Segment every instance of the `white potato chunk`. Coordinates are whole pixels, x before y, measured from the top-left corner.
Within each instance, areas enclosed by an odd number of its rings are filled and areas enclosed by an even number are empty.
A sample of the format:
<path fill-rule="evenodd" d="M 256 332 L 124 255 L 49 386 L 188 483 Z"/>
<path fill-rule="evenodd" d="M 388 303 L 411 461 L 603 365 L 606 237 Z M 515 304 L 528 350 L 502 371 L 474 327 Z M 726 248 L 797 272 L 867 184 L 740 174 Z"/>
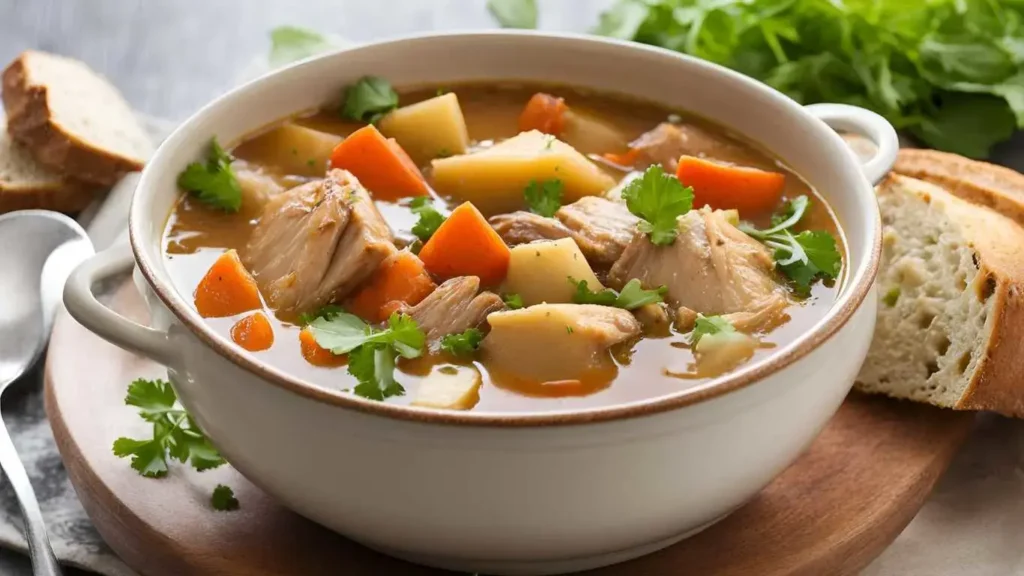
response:
<path fill-rule="evenodd" d="M 433 161 L 433 186 L 438 192 L 471 202 L 487 215 L 516 211 L 525 207 L 523 191 L 533 181 L 560 180 L 563 185 L 563 204 L 571 203 L 585 196 L 600 195 L 616 184 L 614 179 L 569 145 L 552 136 L 533 130 L 521 134 L 478 152 Z"/>
<path fill-rule="evenodd" d="M 487 319 L 492 331 L 484 339 L 481 348 L 483 357 L 488 366 L 500 371 L 541 382 L 582 378 L 589 372 L 613 365 L 608 349 L 613 345 L 635 337 L 640 334 L 640 324 L 629 311 L 617 308 L 595 305 L 563 304 L 541 304 L 521 309 L 491 313 Z"/>
<path fill-rule="evenodd" d="M 379 128 L 383 134 L 396 140 L 418 165 L 422 166 L 434 158 L 465 153 L 470 142 L 464 117 L 455 92 L 451 92 L 420 102 L 399 108 L 386 115 L 379 123 Z"/>
<path fill-rule="evenodd" d="M 551 241 L 538 241 L 513 247 L 503 292 L 520 294 L 526 307 L 542 303 L 571 303 L 575 288 L 568 280 L 569 276 L 577 281 L 585 280 L 589 288 L 596 291 L 604 289 L 574 240 L 569 237 Z"/>
<path fill-rule="evenodd" d="M 707 377 L 713 377 L 729 371 L 750 359 L 753 355 L 758 345 L 758 340 L 752 336 L 739 332 L 721 332 L 701 337 L 694 350 L 699 375 Z"/>
<path fill-rule="evenodd" d="M 563 130 L 560 135 L 565 142 L 585 154 L 602 154 L 610 152 L 617 153 L 628 149 L 628 141 L 617 129 L 605 122 L 587 113 L 576 110 L 571 110 L 566 112 Z"/>
<path fill-rule="evenodd" d="M 444 365 L 434 367 L 430 374 L 421 380 L 417 393 L 412 405 L 433 408 L 455 410 L 467 410 L 475 406 L 479 399 L 479 390 L 482 380 L 478 369 L 473 366 Z"/>
<path fill-rule="evenodd" d="M 289 122 L 277 127 L 242 144 L 237 150 L 239 154 L 265 165 L 273 166 L 288 174 L 303 176 L 321 177 L 326 173 L 328 160 L 334 148 L 343 139 L 338 136 L 297 125 Z"/>

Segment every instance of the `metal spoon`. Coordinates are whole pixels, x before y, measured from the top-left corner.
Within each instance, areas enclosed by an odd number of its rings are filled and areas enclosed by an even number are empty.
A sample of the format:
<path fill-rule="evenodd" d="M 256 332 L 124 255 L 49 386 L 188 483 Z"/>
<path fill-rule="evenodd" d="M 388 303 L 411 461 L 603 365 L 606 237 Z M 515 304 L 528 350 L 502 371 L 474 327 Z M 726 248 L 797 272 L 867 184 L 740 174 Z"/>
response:
<path fill-rule="evenodd" d="M 27 210 L 0 215 L 0 394 L 34 365 L 46 346 L 53 320 L 66 279 L 75 266 L 94 253 L 93 247 L 85 231 L 73 220 L 59 213 L 40 210 Z M 24 519 L 25 533 L 33 563 L 33 576 L 61 576 L 61 571 L 47 537 L 44 522 L 34 491 L 5 426 L 0 426 L 0 465 L 18 497 Z"/>

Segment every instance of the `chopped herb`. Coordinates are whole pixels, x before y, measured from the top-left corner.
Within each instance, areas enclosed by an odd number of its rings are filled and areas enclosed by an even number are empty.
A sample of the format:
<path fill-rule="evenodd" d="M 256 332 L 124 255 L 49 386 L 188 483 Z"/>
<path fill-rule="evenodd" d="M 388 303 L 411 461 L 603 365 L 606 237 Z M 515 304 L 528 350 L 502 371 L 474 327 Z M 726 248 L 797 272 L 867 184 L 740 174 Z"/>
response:
<path fill-rule="evenodd" d="M 435 153 L 435 158 L 447 158 L 453 155 L 450 150 L 446 148 L 442 148 Z"/>
<path fill-rule="evenodd" d="M 524 308 L 524 303 L 521 296 L 515 293 L 510 293 L 503 296 L 503 300 L 507 308 L 511 310 L 521 309 Z"/>
<path fill-rule="evenodd" d="M 222 484 L 218 484 L 213 491 L 211 498 L 211 503 L 214 509 L 220 511 L 233 511 L 239 509 L 239 502 L 235 497 L 231 488 Z"/>
<path fill-rule="evenodd" d="M 311 159 L 308 159 L 306 163 L 308 167 L 313 168 L 311 167 L 315 167 L 316 163 L 316 159 Z"/>
<path fill-rule="evenodd" d="M 889 307 L 895 306 L 901 294 L 901 290 L 899 286 L 895 286 L 887 291 L 883 298 L 883 302 Z"/>
<path fill-rule="evenodd" d="M 215 137 L 211 141 L 206 163 L 196 162 L 189 164 L 179 176 L 177 182 L 179 187 L 191 193 L 204 203 L 228 212 L 236 212 L 241 208 L 242 196 L 241 188 L 231 166 L 232 157 L 225 152 Z"/>
<path fill-rule="evenodd" d="M 551 150 L 555 141 L 556 141 L 556 137 L 552 135 L 545 135 L 546 142 L 543 150 Z M 557 172 L 557 166 L 556 169 Z"/>
<path fill-rule="evenodd" d="M 269 56 L 269 62 L 272 68 L 276 68 L 304 58 L 336 48 L 340 43 L 336 40 L 310 30 L 292 26 L 282 26 L 274 29 L 270 32 L 271 42 L 271 48 Z"/>
<path fill-rule="evenodd" d="M 628 310 L 633 310 L 642 306 L 663 301 L 663 296 L 667 291 L 667 286 L 662 286 L 654 290 L 644 290 L 639 279 L 632 279 L 625 284 L 621 292 L 608 288 L 596 292 L 591 290 L 585 280 L 577 281 L 571 277 L 567 280 L 577 288 L 572 301 L 578 304 L 593 304 L 616 307 Z"/>
<path fill-rule="evenodd" d="M 412 243 L 408 245 L 409 250 L 414 254 L 418 255 L 423 247 L 423 242 L 419 239 L 415 239 Z"/>
<path fill-rule="evenodd" d="M 436 96 L 441 96 L 446 94 L 451 91 L 443 87 L 439 87 L 436 91 Z"/>
<path fill-rule="evenodd" d="M 783 205 L 782 209 L 771 216 L 771 227 L 765 230 L 757 230 L 747 222 L 741 223 L 739 227 L 742 231 L 755 238 L 762 239 L 777 233 L 791 228 L 797 224 L 803 217 L 810 205 L 809 198 L 805 195 L 800 195 L 793 199 L 788 201 Z"/>
<path fill-rule="evenodd" d="M 300 314 L 298 319 L 300 324 L 304 326 L 309 324 L 318 318 L 330 319 L 334 316 L 339 314 L 344 313 L 344 309 L 338 305 L 332 304 L 324 305 L 314 313 L 304 313 Z"/>
<path fill-rule="evenodd" d="M 691 210 L 693 201 L 693 190 L 689 187 L 684 187 L 678 179 L 665 173 L 660 165 L 653 165 L 646 170 L 642 176 L 634 179 L 623 189 L 621 195 L 631 213 L 642 219 L 637 228 L 642 232 L 648 234 L 652 243 L 656 245 L 667 245 L 673 242 L 678 233 L 677 218 Z"/>
<path fill-rule="evenodd" d="M 122 458 L 131 456 L 131 467 L 144 477 L 157 478 L 165 476 L 168 470 L 167 456 L 182 463 L 188 462 L 198 471 L 204 471 L 225 464 L 224 460 L 185 410 L 178 405 L 174 390 L 166 380 L 153 380 L 137 379 L 129 385 L 125 403 L 139 409 L 139 416 L 152 424 L 152 438 L 143 439 L 119 438 L 113 443 L 113 454 Z"/>
<path fill-rule="evenodd" d="M 365 76 L 354 84 L 346 88 L 341 113 L 342 117 L 356 121 L 375 123 L 388 113 L 398 107 L 399 98 L 397 93 L 387 81 L 373 76 Z"/>
<path fill-rule="evenodd" d="M 440 343 L 441 349 L 455 356 L 472 356 L 478 348 L 483 338 L 483 333 L 479 330 L 475 328 L 470 328 L 461 333 L 450 334 L 443 337 Z"/>
<path fill-rule="evenodd" d="M 703 336 L 724 333 L 730 333 L 736 331 L 733 325 L 722 316 L 706 316 L 698 313 L 695 322 L 694 327 L 689 336 L 689 342 L 692 347 L 696 346 L 699 341 Z"/>
<path fill-rule="evenodd" d="M 489 11 L 503 28 L 533 29 L 537 27 L 538 15 L 536 0 L 488 0 L 487 6 Z"/>
<path fill-rule="evenodd" d="M 551 179 L 543 182 L 531 181 L 524 191 L 524 197 L 527 205 L 530 212 L 546 217 L 553 217 L 557 211 L 561 206 L 561 202 L 563 195 L 563 184 L 561 180 L 555 179 Z"/>
<path fill-rule="evenodd" d="M 436 210 L 428 196 L 420 196 L 413 199 L 409 205 L 411 211 L 419 216 L 417 223 L 413 227 L 411 232 L 419 238 L 422 242 L 426 242 L 437 230 L 445 221 L 446 217 Z"/>
<path fill-rule="evenodd" d="M 573 329 L 572 327 L 567 325 L 565 328 L 566 328 L 566 332 L 569 334 L 571 334 L 573 333 Z"/>

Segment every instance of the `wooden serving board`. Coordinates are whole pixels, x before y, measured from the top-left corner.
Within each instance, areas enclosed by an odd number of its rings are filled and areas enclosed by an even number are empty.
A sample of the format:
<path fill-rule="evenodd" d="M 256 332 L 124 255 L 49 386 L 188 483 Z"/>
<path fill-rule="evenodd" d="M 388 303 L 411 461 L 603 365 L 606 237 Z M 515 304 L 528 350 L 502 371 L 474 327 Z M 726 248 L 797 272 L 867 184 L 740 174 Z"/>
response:
<path fill-rule="evenodd" d="M 443 573 L 395 560 L 361 547 L 287 510 L 228 467 L 199 474 L 178 465 L 166 479 L 142 479 L 110 450 L 117 436 L 142 436 L 148 428 L 123 401 L 128 382 L 137 377 L 165 377 L 163 368 L 101 341 L 63 312 L 55 325 L 46 368 L 46 403 L 55 438 L 76 491 L 99 532 L 124 561 L 146 576 L 217 575 L 374 575 L 405 576 Z M 692 538 L 644 558 L 588 573 L 601 576 L 708 575 L 853 575 L 878 555 L 913 518 L 971 428 L 973 415 L 852 394 L 807 453 L 748 504 L 723 521 Z M 135 287 L 126 281 L 113 295 L 114 308 L 143 321 L 144 307 Z M 216 512 L 209 506 L 209 494 L 218 482 L 232 486 L 242 505 L 237 512 Z"/>

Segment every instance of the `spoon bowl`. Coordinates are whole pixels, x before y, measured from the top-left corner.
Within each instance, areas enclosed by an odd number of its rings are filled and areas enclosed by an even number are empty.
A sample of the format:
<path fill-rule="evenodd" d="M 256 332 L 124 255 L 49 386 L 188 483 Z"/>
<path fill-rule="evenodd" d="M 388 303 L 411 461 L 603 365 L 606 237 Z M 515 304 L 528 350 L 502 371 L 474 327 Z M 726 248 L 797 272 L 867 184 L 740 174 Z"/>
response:
<path fill-rule="evenodd" d="M 40 210 L 26 210 L 0 215 L 0 328 L 0 395 L 32 367 L 45 349 L 65 281 L 73 268 L 93 254 L 93 246 L 85 230 L 74 220 L 62 214 Z M 32 558 L 34 576 L 59 576 L 61 572 L 48 541 L 42 516 L 31 484 L 5 427 L 0 427 L 0 465 L 18 497 L 25 523 L 25 532 Z"/>

